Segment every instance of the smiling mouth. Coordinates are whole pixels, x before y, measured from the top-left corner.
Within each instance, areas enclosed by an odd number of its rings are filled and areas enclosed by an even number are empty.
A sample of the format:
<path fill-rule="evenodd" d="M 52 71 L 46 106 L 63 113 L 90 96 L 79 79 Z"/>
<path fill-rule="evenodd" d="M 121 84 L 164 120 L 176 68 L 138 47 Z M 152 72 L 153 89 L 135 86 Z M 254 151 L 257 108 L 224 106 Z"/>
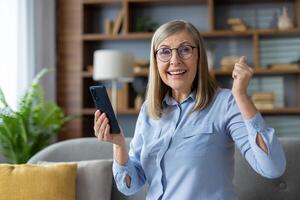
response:
<path fill-rule="evenodd" d="M 176 70 L 172 71 L 168 71 L 167 73 L 170 75 L 182 75 L 186 73 L 188 71 L 184 70 Z"/>

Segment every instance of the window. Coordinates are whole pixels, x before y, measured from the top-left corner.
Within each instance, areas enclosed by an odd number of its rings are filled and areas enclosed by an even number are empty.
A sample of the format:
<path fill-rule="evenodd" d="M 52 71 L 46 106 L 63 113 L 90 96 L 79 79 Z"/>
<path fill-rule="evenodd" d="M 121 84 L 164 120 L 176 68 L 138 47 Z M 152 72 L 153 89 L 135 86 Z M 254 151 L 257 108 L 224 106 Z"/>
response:
<path fill-rule="evenodd" d="M 0 3 L 0 47 L 0 85 L 6 97 L 7 101 L 12 108 L 15 108 L 17 100 L 17 76 L 18 54 L 18 0 L 2 0 Z"/>

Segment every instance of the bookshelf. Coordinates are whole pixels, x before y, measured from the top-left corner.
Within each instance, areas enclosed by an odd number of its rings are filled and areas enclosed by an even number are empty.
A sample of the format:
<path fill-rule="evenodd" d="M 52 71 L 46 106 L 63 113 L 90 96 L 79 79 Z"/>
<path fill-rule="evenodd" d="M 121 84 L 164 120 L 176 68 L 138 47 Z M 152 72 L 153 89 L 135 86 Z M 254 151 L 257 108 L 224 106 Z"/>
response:
<path fill-rule="evenodd" d="M 92 130 L 94 107 L 88 92 L 88 86 L 96 84 L 92 79 L 92 74 L 87 67 L 92 65 L 93 50 L 104 48 L 121 49 L 119 50 L 129 49 L 138 57 L 149 58 L 148 53 L 153 32 L 136 32 L 137 20 L 144 15 L 148 15 L 160 24 L 177 18 L 189 20 L 198 28 L 207 44 L 222 45 L 229 49 L 233 47 L 244 50 L 239 54 L 245 54 L 254 70 L 254 77 L 282 77 L 284 98 L 287 103 L 282 107 L 260 111 L 265 115 L 278 117 L 288 115 L 300 117 L 300 69 L 271 69 L 267 67 L 268 62 L 265 58 L 269 55 L 269 49 L 274 48 L 266 46 L 273 40 L 280 44 L 291 37 L 291 44 L 300 41 L 300 0 L 290 0 L 286 1 L 272 0 L 253 1 L 241 0 L 187 0 L 183 1 L 167 0 L 160 1 L 156 0 L 62 0 L 57 2 L 58 14 L 57 21 L 58 51 L 58 102 L 68 114 L 81 116 L 76 120 L 68 123 L 59 138 L 64 139 L 77 137 L 94 136 Z M 294 20 L 294 29 L 281 30 L 264 25 L 268 13 L 277 11 L 283 6 L 287 6 Z M 123 99 L 126 105 L 118 106 L 118 115 L 138 115 L 139 109 L 134 106 L 134 100 L 136 96 L 131 83 L 122 86 L 118 92 L 119 99 Z M 231 71 L 225 71 L 220 69 L 220 58 L 226 54 L 222 51 L 216 53 L 215 63 L 211 72 L 219 82 L 221 86 L 230 87 Z M 104 21 L 108 18 L 114 21 L 122 9 L 124 13 L 121 30 L 118 34 L 106 34 Z M 251 28 L 245 31 L 232 31 L 226 24 L 225 19 L 233 16 L 245 18 Z M 134 74 L 138 77 L 148 77 L 147 69 Z"/>

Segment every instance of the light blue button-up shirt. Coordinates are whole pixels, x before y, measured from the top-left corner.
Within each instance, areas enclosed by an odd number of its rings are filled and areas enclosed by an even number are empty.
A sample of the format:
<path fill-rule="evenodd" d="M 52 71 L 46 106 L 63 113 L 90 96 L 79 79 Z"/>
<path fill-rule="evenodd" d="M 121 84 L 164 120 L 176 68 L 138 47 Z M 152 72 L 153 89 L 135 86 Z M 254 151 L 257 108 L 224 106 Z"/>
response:
<path fill-rule="evenodd" d="M 137 122 L 134 136 L 130 144 L 129 159 L 125 165 L 120 165 L 114 160 L 113 171 L 118 189 L 127 196 L 139 191 L 146 182 L 150 185 L 146 196 L 148 200 L 162 199 L 167 200 L 214 200 L 218 199 L 230 200 L 237 199 L 234 190 L 233 182 L 234 168 L 234 143 L 238 146 L 242 154 L 255 171 L 265 177 L 274 178 L 283 174 L 286 163 L 282 147 L 276 138 L 274 129 L 267 126 L 259 112 L 252 118 L 247 120 L 243 119 L 230 90 L 226 89 L 219 89 L 210 105 L 205 110 L 192 112 L 195 101 L 195 92 L 191 93 L 184 101 L 178 103 L 167 94 L 163 101 L 163 116 L 158 120 L 154 120 L 147 115 L 146 103 L 142 107 Z M 258 132 L 261 134 L 267 146 L 269 154 L 267 154 L 256 144 L 255 139 Z M 126 175 L 131 176 L 131 186 L 127 187 L 125 180 Z"/>

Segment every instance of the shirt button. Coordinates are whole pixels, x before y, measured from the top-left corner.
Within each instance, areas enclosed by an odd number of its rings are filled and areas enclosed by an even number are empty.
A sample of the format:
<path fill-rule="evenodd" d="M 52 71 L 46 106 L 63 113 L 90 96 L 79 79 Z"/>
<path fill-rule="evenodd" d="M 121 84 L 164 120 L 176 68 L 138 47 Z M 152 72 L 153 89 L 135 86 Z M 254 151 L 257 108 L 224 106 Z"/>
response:
<path fill-rule="evenodd" d="M 282 189 L 282 190 L 287 188 L 287 186 L 285 182 L 282 182 L 279 184 L 279 188 Z"/>

